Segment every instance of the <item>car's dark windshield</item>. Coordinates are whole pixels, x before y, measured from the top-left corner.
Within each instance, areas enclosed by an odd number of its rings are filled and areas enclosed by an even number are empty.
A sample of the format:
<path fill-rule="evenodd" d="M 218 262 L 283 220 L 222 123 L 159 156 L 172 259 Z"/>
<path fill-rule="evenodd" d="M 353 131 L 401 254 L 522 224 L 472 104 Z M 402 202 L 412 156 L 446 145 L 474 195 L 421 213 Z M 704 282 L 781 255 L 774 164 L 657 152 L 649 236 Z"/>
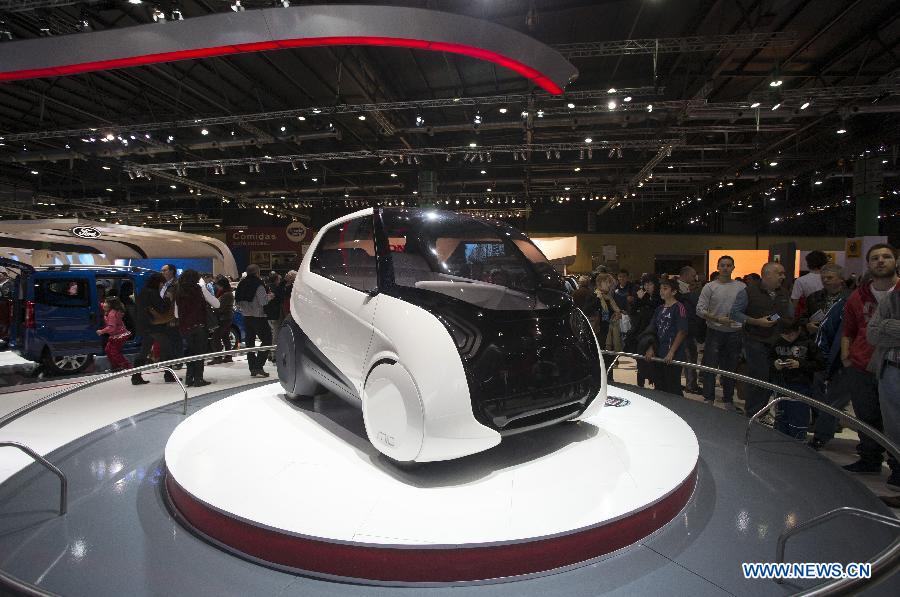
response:
<path fill-rule="evenodd" d="M 546 258 L 528 238 L 512 228 L 495 226 L 485 221 L 451 212 L 424 210 L 387 210 L 382 215 L 393 264 L 394 282 L 399 285 L 437 292 L 487 308 L 506 310 L 545 308 L 536 295 L 540 277 L 554 270 Z"/>

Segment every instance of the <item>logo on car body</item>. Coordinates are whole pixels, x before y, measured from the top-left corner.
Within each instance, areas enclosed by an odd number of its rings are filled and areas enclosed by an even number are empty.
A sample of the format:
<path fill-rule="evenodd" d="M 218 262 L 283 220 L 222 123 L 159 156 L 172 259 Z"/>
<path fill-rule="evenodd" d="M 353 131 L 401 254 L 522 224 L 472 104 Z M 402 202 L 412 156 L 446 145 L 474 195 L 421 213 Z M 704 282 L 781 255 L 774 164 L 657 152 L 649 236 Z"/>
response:
<path fill-rule="evenodd" d="M 102 235 L 99 230 L 93 227 L 87 226 L 76 226 L 71 229 L 71 233 L 75 236 L 82 238 L 89 239 L 94 239 L 98 238 Z"/>

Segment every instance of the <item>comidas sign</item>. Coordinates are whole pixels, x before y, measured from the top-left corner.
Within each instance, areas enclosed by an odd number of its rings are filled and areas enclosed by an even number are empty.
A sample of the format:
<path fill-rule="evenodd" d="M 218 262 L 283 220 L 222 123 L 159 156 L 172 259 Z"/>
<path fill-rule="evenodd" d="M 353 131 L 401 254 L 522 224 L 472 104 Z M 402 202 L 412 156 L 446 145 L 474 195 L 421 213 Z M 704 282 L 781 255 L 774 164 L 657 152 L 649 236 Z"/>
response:
<path fill-rule="evenodd" d="M 299 243 L 307 238 L 308 229 L 304 224 L 298 221 L 289 223 L 285 230 L 285 233 L 288 239 L 293 242 Z"/>
<path fill-rule="evenodd" d="M 88 226 L 76 226 L 70 230 L 73 235 L 80 238 L 89 239 L 95 239 L 100 237 L 102 235 L 98 229 Z"/>

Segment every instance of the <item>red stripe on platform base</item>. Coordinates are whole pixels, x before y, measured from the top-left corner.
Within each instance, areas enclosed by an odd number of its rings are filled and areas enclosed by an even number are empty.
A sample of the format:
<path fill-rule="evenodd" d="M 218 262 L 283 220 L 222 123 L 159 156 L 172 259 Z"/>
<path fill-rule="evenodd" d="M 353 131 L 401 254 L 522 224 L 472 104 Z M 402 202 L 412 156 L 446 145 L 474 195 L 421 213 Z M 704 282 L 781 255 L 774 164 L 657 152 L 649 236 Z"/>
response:
<path fill-rule="evenodd" d="M 278 565 L 314 574 L 385 583 L 450 583 L 494 579 L 539 573 L 569 566 L 605 555 L 641 540 L 671 521 L 688 502 L 695 486 L 697 467 L 672 493 L 656 503 L 610 523 L 587 528 L 563 535 L 496 545 L 472 544 L 458 547 L 398 546 L 342 543 L 290 535 L 232 518 L 188 494 L 166 471 L 166 485 L 171 501 L 187 522 L 205 535 L 238 552 Z"/>
<path fill-rule="evenodd" d="M 118 58 L 50 67 L 4 72 L 0 72 L 0 81 L 8 81 L 67 75 L 169 62 L 175 61 L 290 48 L 350 45 L 360 45 L 397 47 L 454 53 L 488 61 L 512 70 L 527 78 L 552 95 L 561 95 L 563 91 L 557 84 L 535 69 L 496 52 L 466 45 L 405 38 L 362 36 L 346 36 L 274 40 L 205 48 L 199 48 Z"/>

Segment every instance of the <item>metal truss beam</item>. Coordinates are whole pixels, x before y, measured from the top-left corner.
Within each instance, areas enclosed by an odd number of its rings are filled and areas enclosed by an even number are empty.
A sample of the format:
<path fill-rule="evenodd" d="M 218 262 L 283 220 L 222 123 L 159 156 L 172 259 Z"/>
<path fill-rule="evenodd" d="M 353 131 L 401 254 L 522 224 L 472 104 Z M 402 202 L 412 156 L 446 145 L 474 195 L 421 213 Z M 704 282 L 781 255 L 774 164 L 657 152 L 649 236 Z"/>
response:
<path fill-rule="evenodd" d="M 164 170 L 151 168 L 143 165 L 126 162 L 122 165 L 124 169 L 135 174 L 146 175 L 151 175 L 162 179 L 186 185 L 192 188 L 209 192 L 219 197 L 239 200 L 244 198 L 243 194 L 224 190 L 220 188 L 200 182 L 186 179 L 187 178 L 168 173 Z M 177 165 L 178 169 L 190 167 L 190 166 Z"/>
<path fill-rule="evenodd" d="M 545 93 L 484 96 L 360 104 L 342 104 L 334 106 L 314 107 L 213 117 L 117 125 L 100 123 L 89 127 L 7 134 L 0 138 L 9 141 L 22 141 L 95 135 L 99 132 L 116 134 L 142 132 L 156 130 L 247 123 L 264 121 L 314 117 L 326 115 L 372 113 L 396 110 L 420 110 L 435 108 L 463 107 L 516 104 L 525 104 L 532 99 L 543 102 L 572 102 L 581 100 L 604 99 L 610 96 L 607 90 L 587 90 L 568 93 L 563 96 L 551 96 Z M 656 95 L 663 92 L 664 88 L 643 87 L 618 90 L 618 95 L 639 97 Z"/>
<path fill-rule="evenodd" d="M 96 4 L 101 0 L 2 0 L 0 3 L 0 11 L 11 13 L 23 12 L 43 8 L 52 8 L 69 6 L 77 4 Z"/>
<path fill-rule="evenodd" d="M 298 166 L 304 162 L 362 159 L 411 159 L 428 156 L 439 156 L 449 158 L 456 155 L 467 155 L 482 158 L 491 154 L 527 154 L 545 152 L 579 151 L 583 150 L 600 151 L 616 148 L 643 149 L 658 149 L 662 146 L 684 145 L 685 140 L 682 136 L 678 138 L 637 140 L 601 141 L 593 143 L 549 143 L 513 145 L 432 147 L 406 149 L 362 150 L 356 151 L 282 155 L 266 157 L 249 157 L 147 164 L 142 165 L 131 163 L 124 165 L 124 169 L 139 172 L 152 172 L 156 174 L 166 170 L 182 171 L 187 169 L 225 167 L 248 165 L 293 163 Z M 185 178 L 169 175 L 169 179 L 184 181 Z"/>
<path fill-rule="evenodd" d="M 789 48 L 794 46 L 798 39 L 797 33 L 792 32 L 731 34 L 710 36 L 696 36 L 673 38 L 640 39 L 562 44 L 553 46 L 567 58 L 579 58 L 630 55 L 650 55 L 663 53 L 718 52 L 724 50 L 772 48 Z"/>

